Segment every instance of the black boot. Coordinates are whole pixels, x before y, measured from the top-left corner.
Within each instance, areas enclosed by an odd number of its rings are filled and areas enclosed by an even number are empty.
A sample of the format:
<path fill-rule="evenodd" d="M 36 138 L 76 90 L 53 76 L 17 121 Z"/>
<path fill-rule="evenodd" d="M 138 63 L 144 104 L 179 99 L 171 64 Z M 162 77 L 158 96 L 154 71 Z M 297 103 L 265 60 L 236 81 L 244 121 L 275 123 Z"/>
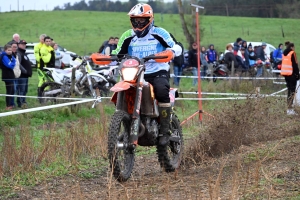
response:
<path fill-rule="evenodd" d="M 159 143 L 159 145 L 164 146 L 168 144 L 170 135 L 170 124 L 171 108 L 170 103 L 159 103 L 159 107 L 160 125 Z"/>

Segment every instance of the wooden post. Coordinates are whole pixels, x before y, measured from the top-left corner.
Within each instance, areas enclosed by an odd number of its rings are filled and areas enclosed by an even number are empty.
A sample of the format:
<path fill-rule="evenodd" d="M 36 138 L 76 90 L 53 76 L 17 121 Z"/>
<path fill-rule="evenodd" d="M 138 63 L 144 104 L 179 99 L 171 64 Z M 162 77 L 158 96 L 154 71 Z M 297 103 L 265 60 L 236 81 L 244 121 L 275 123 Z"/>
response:
<path fill-rule="evenodd" d="M 75 75 L 76 71 L 76 70 L 75 66 L 74 68 L 72 68 L 71 83 L 70 94 L 71 98 L 74 98 L 75 96 L 74 91 L 76 79 Z M 71 105 L 71 112 L 74 113 L 78 110 L 78 105 L 74 104 L 76 105 Z"/>
<path fill-rule="evenodd" d="M 231 68 L 231 75 L 233 78 L 234 74 L 234 61 L 232 61 Z"/>

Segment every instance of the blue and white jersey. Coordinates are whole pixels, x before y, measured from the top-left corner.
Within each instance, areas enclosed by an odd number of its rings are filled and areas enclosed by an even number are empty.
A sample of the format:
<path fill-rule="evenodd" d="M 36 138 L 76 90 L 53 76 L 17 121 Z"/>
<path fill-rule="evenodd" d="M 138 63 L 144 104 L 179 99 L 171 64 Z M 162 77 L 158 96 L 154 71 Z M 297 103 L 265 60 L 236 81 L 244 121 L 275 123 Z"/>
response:
<path fill-rule="evenodd" d="M 137 37 L 132 29 L 129 30 L 124 33 L 123 34 L 120 39 L 117 48 L 111 54 L 121 55 L 128 54 L 135 57 L 142 58 L 154 54 L 161 52 L 167 49 L 172 50 L 175 54 L 177 56 L 181 54 L 182 50 L 180 46 L 176 44 L 170 35 L 165 29 L 158 27 L 152 27 L 149 31 L 147 35 L 141 38 Z M 158 63 L 153 60 L 150 60 L 145 64 L 146 68 L 145 74 L 150 74 L 162 70 L 168 71 L 170 67 L 168 63 Z"/>

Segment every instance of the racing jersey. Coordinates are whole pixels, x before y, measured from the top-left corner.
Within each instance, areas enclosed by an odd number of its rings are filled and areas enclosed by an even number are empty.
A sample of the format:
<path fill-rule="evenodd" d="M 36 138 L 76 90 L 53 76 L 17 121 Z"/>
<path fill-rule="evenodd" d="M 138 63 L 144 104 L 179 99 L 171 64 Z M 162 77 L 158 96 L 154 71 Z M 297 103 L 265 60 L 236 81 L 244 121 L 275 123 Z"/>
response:
<path fill-rule="evenodd" d="M 119 40 L 118 44 L 116 49 L 112 51 L 112 54 L 119 56 L 117 57 L 122 57 L 126 54 L 140 58 L 141 58 L 164 51 L 164 50 L 169 49 L 174 52 L 175 56 L 179 56 L 182 52 L 182 48 L 176 44 L 168 32 L 164 29 L 160 27 L 155 27 L 155 26 L 151 28 L 146 36 L 139 38 L 137 37 L 132 29 L 130 29 L 123 33 Z M 145 69 L 145 74 L 150 74 L 162 70 L 168 71 L 170 67 L 168 63 L 158 63 L 153 60 L 149 60 L 149 61 L 145 63 L 146 71 Z"/>

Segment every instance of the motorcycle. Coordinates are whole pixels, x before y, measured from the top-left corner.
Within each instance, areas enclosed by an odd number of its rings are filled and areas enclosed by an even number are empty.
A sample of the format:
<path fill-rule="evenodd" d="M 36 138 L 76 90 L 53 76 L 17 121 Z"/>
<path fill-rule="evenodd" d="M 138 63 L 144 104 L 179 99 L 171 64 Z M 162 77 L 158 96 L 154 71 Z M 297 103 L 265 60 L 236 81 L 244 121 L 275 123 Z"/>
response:
<path fill-rule="evenodd" d="M 81 58 L 80 56 L 75 55 L 71 54 L 72 59 L 73 57 L 73 62 L 71 62 L 71 68 L 63 69 L 50 68 L 44 67 L 43 71 L 45 82 L 41 87 L 42 97 L 70 97 L 71 93 L 71 88 L 72 70 L 74 67 L 78 70 L 75 71 L 75 79 L 74 90 L 76 95 L 85 96 L 91 96 L 94 98 L 98 98 L 94 89 L 98 87 L 100 91 L 103 90 L 107 90 L 104 85 L 109 82 L 107 79 L 96 71 L 92 70 L 86 57 Z M 48 99 L 46 98 L 42 98 L 41 103 L 45 103 Z M 56 102 L 55 98 L 49 100 Z"/>
<path fill-rule="evenodd" d="M 212 69 L 208 69 L 207 72 L 207 76 L 211 76 L 212 73 L 213 78 L 213 82 L 216 82 L 217 81 L 217 77 L 228 77 L 229 75 L 229 70 L 227 66 L 223 60 L 223 56 L 221 54 L 219 61 L 217 62 L 218 61 L 213 62 Z"/>
<path fill-rule="evenodd" d="M 168 62 L 173 57 L 165 51 L 157 54 L 148 56 L 141 59 L 136 57 L 127 55 L 121 60 L 114 56 L 107 56 L 100 54 L 94 60 L 101 64 L 107 64 L 112 61 L 121 61 L 119 66 L 120 80 L 116 85 L 111 88 L 114 93 L 111 100 L 116 106 L 116 110 L 111 119 L 108 134 L 108 156 L 112 172 L 114 176 L 118 181 L 122 182 L 129 179 L 133 170 L 136 145 L 145 146 L 156 146 L 158 156 L 158 160 L 162 168 L 167 172 L 171 172 L 178 168 L 181 161 L 183 150 L 183 138 L 181 125 L 179 120 L 174 112 L 170 115 L 170 127 L 171 133 L 169 145 L 164 146 L 158 145 L 158 138 L 160 126 L 158 107 L 158 103 L 154 95 L 153 86 L 144 80 L 145 63 L 152 60 L 159 62 Z M 178 95 L 177 89 L 170 89 L 169 95 L 170 97 L 172 108 L 174 107 L 175 99 Z"/>

